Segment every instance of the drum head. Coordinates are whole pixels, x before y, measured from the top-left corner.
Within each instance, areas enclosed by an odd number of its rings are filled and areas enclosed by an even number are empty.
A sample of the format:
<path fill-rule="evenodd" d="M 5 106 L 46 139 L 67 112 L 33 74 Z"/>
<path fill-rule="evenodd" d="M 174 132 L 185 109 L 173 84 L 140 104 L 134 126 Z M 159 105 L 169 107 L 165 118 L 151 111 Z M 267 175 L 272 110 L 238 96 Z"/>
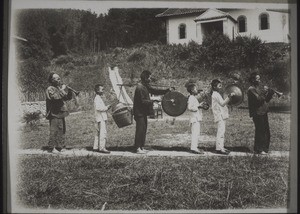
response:
<path fill-rule="evenodd" d="M 243 92 L 240 87 L 234 84 L 230 85 L 229 85 L 226 87 L 223 96 L 224 94 L 224 99 L 226 99 L 231 92 L 235 93 L 235 96 L 233 96 L 228 104 L 229 105 L 236 106 L 242 103 L 244 98 Z"/>
<path fill-rule="evenodd" d="M 187 97 L 180 93 L 181 92 L 171 91 L 164 95 L 162 99 L 162 107 L 165 113 L 169 115 L 170 116 L 178 116 L 184 113 L 187 107 Z"/>

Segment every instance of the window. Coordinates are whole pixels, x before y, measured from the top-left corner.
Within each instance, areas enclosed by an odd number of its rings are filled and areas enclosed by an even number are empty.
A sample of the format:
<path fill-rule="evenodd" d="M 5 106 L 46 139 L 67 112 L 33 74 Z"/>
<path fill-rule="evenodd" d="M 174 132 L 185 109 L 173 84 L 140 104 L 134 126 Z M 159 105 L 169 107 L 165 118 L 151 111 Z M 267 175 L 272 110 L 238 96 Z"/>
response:
<path fill-rule="evenodd" d="M 260 15 L 259 18 L 259 29 L 262 30 L 269 29 L 269 15 L 266 13 L 264 13 Z"/>
<path fill-rule="evenodd" d="M 184 24 L 180 24 L 179 27 L 179 39 L 185 39 L 186 37 L 186 25 Z"/>
<path fill-rule="evenodd" d="M 240 33 L 245 32 L 247 31 L 246 26 L 246 21 L 247 21 L 245 16 L 239 16 L 237 20 L 238 22 L 238 28 L 239 32 L 242 32 Z"/>

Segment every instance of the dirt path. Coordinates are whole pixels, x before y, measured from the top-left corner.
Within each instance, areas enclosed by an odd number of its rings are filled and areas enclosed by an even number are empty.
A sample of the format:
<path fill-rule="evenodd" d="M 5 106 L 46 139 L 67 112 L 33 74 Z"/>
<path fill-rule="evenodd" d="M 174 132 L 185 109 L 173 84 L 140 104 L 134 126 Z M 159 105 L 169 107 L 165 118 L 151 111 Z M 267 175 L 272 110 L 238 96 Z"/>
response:
<path fill-rule="evenodd" d="M 51 155 L 58 156 L 56 155 L 63 156 L 86 156 L 90 155 L 99 156 L 130 156 L 134 157 L 157 156 L 173 156 L 178 157 L 182 156 L 189 157 L 197 156 L 201 157 L 212 156 L 226 156 L 224 155 L 218 154 L 211 152 L 204 152 L 204 154 L 200 155 L 198 154 L 194 154 L 187 151 L 167 151 L 151 150 L 145 154 L 138 154 L 128 151 L 113 151 L 112 150 L 110 154 L 96 153 L 98 152 L 89 151 L 85 149 L 69 149 L 58 154 L 53 154 L 41 149 L 27 149 L 23 150 L 19 150 L 18 153 L 20 155 Z M 274 157 L 288 157 L 290 152 L 286 151 L 270 151 L 269 154 L 263 156 Z M 252 156 L 253 154 L 254 153 L 242 152 L 232 152 L 227 156 Z"/>

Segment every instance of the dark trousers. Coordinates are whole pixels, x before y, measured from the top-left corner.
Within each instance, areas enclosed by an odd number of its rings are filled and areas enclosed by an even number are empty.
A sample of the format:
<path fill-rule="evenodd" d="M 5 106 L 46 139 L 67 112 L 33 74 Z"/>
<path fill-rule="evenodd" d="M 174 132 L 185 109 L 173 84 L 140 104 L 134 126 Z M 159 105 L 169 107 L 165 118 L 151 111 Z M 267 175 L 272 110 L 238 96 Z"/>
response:
<path fill-rule="evenodd" d="M 263 152 L 261 151 L 267 152 L 269 151 L 270 139 L 270 131 L 268 119 L 268 115 L 266 114 L 264 115 L 259 115 L 253 116 L 253 119 L 255 127 L 255 137 L 254 148 L 254 152 Z"/>
<path fill-rule="evenodd" d="M 134 145 L 136 149 L 140 147 L 143 147 L 145 144 L 147 128 L 147 116 L 143 116 L 137 117 L 135 116 L 134 118 L 136 122 L 135 142 L 135 144 Z"/>
<path fill-rule="evenodd" d="M 66 129 L 65 118 L 52 118 L 49 120 L 50 124 L 50 134 L 49 143 L 49 147 L 53 148 L 54 147 L 61 148 L 65 147 L 65 137 Z"/>

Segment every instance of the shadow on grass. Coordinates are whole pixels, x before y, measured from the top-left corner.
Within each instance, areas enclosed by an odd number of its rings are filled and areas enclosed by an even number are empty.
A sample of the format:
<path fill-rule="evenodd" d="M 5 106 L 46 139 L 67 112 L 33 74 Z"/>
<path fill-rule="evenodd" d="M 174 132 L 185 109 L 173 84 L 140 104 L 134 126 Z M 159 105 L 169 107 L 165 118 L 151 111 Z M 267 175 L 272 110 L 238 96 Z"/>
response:
<path fill-rule="evenodd" d="M 281 113 L 290 114 L 291 112 L 291 106 L 269 106 L 269 111 L 275 113 Z M 241 106 L 237 108 L 241 109 L 248 109 L 248 107 L 246 106 Z"/>
<path fill-rule="evenodd" d="M 148 150 L 167 151 L 174 151 L 189 152 L 190 150 L 190 148 L 177 146 L 170 147 L 158 146 L 154 145 L 152 146 L 148 146 L 144 147 Z M 118 147 L 108 147 L 106 148 L 110 151 L 135 152 L 135 150 L 134 146 L 120 146 Z M 234 152 L 241 152 L 248 153 L 252 151 L 247 147 L 237 146 L 236 146 L 234 147 L 224 147 L 227 149 Z M 198 148 L 202 149 L 207 152 L 211 152 L 214 153 L 215 151 L 215 147 L 200 147 Z M 44 150 L 48 151 L 52 149 L 48 146 L 44 146 L 40 149 Z M 89 146 L 91 147 L 83 147 L 88 151 L 92 151 L 93 149 L 93 147 Z M 68 147 L 64 149 L 70 150 L 74 148 L 72 148 Z"/>

